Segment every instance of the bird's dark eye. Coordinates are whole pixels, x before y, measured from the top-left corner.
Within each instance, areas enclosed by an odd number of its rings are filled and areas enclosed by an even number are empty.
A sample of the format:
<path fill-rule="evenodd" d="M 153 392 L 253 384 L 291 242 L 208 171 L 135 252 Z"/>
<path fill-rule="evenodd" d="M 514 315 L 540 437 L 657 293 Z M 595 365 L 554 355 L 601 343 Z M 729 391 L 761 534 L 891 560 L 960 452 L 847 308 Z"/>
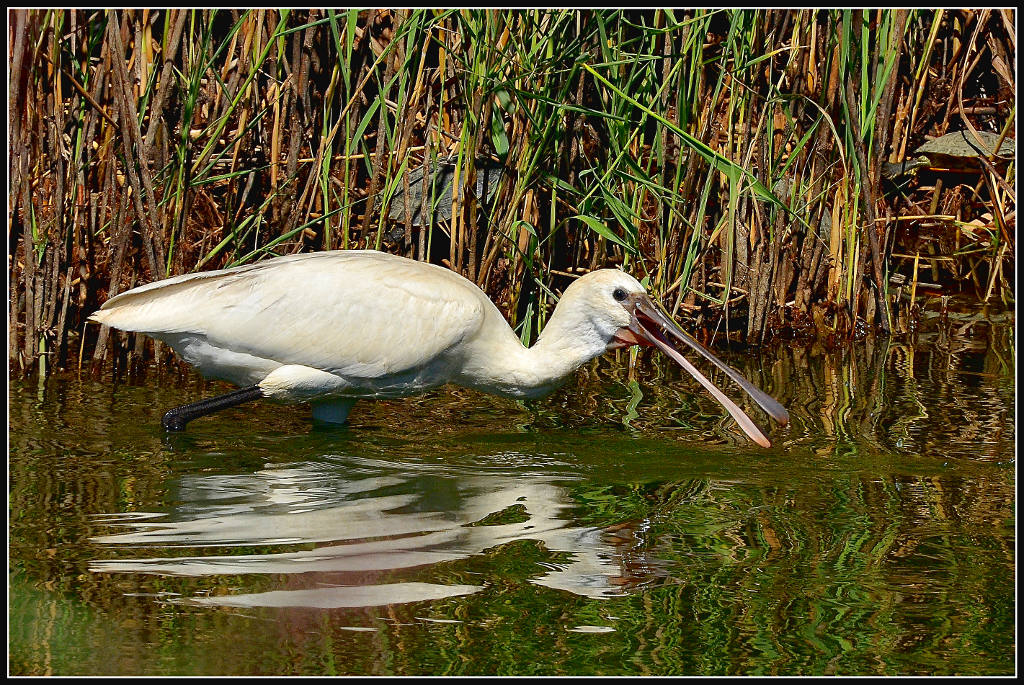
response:
<path fill-rule="evenodd" d="M 622 301 L 626 299 L 627 295 L 624 289 L 620 288 L 616 288 L 613 292 L 613 298 L 617 301 Z"/>

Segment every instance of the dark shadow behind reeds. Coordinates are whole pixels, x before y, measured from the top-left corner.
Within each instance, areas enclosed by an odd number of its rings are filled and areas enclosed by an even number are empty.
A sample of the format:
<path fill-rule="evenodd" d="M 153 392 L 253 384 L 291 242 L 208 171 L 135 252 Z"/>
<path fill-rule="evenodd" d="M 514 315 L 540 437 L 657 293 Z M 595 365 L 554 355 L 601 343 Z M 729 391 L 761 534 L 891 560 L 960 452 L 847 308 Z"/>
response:
<path fill-rule="evenodd" d="M 1015 10 L 776 11 L 378 10 L 371 11 L 167 10 L 14 10 L 9 13 L 9 349 L 11 370 L 126 367 L 165 354 L 145 339 L 85 324 L 85 317 L 116 292 L 171 275 L 220 268 L 296 251 L 370 247 L 444 264 L 481 285 L 528 341 L 541 328 L 558 294 L 575 274 L 619 264 L 644 280 L 669 311 L 704 331 L 759 343 L 780 336 L 812 335 L 841 342 L 868 327 L 899 334 L 905 329 L 925 288 L 1013 300 L 1015 161 L 981 160 L 973 170 L 930 170 L 892 184 L 879 173 L 884 163 L 904 161 L 927 139 L 955 130 L 989 131 L 1015 138 Z"/>

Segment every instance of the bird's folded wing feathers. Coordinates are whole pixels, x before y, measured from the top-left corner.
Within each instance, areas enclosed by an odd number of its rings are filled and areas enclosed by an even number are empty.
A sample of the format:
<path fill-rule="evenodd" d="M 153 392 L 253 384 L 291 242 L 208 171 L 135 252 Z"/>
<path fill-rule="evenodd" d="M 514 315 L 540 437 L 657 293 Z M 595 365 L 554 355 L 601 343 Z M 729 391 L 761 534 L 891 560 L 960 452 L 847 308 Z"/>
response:
<path fill-rule="evenodd" d="M 445 269 L 369 251 L 314 253 L 284 257 L 240 268 L 182 276 L 139 287 L 110 299 L 92 318 L 100 323 L 152 335 L 192 333 L 213 345 L 286 364 L 299 364 L 346 376 L 370 378 L 413 369 L 436 358 L 475 332 L 481 324 L 489 301 L 468 281 Z"/>

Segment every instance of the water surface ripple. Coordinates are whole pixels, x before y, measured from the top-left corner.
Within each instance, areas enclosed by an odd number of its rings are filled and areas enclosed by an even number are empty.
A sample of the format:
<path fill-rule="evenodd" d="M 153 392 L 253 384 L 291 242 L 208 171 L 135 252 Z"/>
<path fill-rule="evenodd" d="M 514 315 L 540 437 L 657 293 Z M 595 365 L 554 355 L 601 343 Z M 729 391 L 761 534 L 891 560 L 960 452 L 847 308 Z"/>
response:
<path fill-rule="evenodd" d="M 771 432 L 772 449 L 755 448 L 694 381 L 656 358 L 631 369 L 611 358 L 597 361 L 551 398 L 527 406 L 454 388 L 407 400 L 358 404 L 346 429 L 313 428 L 306 409 L 260 404 L 198 420 L 182 435 L 164 435 L 159 418 L 168 407 L 220 391 L 222 386 L 150 376 L 117 383 L 68 374 L 11 383 L 10 401 L 9 671 L 13 674 L 715 674 L 1012 674 L 1014 666 L 1015 433 L 1012 328 L 1006 314 L 925 311 L 921 332 L 911 341 L 869 339 L 837 353 L 812 345 L 783 346 L 758 358 L 722 355 L 790 408 L 791 426 Z M 765 416 L 744 405 L 766 427 Z"/>

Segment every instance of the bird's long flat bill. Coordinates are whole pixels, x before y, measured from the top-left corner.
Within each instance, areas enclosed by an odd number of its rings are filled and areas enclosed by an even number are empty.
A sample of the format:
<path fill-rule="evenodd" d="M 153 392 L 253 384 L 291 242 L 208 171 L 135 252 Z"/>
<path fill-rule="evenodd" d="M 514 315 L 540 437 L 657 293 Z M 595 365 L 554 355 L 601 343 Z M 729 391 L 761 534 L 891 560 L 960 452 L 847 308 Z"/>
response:
<path fill-rule="evenodd" d="M 655 307 L 645 296 L 634 303 L 633 315 L 630 327 L 634 334 L 641 336 L 660 349 L 697 379 L 729 412 L 748 436 L 755 442 L 764 447 L 770 447 L 771 443 L 744 412 L 691 364 L 668 340 L 663 332 L 685 343 L 722 370 L 746 392 L 776 421 L 781 425 L 788 423 L 788 413 L 782 405 L 748 381 L 679 328 L 677 324 Z"/>

